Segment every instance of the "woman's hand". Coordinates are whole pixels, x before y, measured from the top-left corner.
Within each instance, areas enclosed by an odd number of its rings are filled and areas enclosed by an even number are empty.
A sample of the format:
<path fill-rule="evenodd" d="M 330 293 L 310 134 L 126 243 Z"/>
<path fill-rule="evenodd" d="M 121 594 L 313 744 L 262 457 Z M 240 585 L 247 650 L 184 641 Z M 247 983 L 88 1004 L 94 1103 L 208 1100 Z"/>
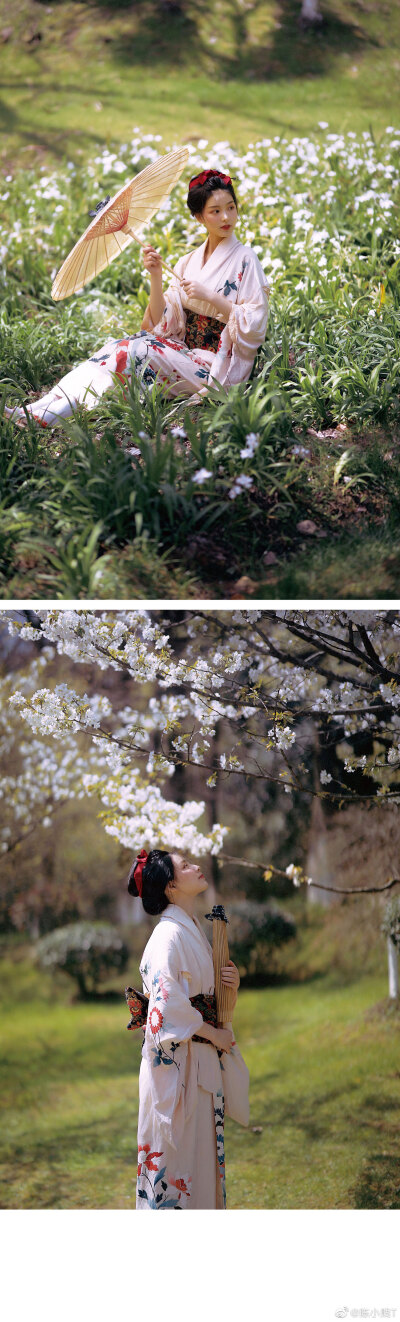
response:
<path fill-rule="evenodd" d="M 212 1041 L 214 1046 L 218 1049 L 226 1052 L 230 1051 L 234 1041 L 234 1036 L 233 1031 L 229 1028 L 213 1028 L 213 1037 Z"/>
<path fill-rule="evenodd" d="M 231 959 L 226 967 L 225 965 L 221 970 L 221 978 L 223 983 L 237 991 L 240 984 L 240 977 L 238 968 Z"/>
<path fill-rule="evenodd" d="M 220 312 L 227 322 L 229 318 L 232 308 L 232 302 L 226 297 L 217 293 L 210 287 L 199 282 L 181 278 L 181 284 L 187 298 L 196 301 L 206 302 L 212 305 L 216 311 Z"/>
<path fill-rule="evenodd" d="M 212 305 L 214 302 L 214 293 L 208 286 L 196 281 L 194 281 L 183 278 L 181 283 L 187 298 L 192 300 L 211 303 Z"/>
<path fill-rule="evenodd" d="M 231 1028 L 218 1028 L 210 1024 L 203 1022 L 202 1026 L 196 1030 L 196 1036 L 200 1037 L 209 1042 L 219 1050 L 229 1051 L 234 1041 L 234 1036 Z"/>
<path fill-rule="evenodd" d="M 143 261 L 146 268 L 150 273 L 152 275 L 156 274 L 158 275 L 162 275 L 162 262 L 159 254 L 151 245 L 147 244 L 143 248 Z"/>

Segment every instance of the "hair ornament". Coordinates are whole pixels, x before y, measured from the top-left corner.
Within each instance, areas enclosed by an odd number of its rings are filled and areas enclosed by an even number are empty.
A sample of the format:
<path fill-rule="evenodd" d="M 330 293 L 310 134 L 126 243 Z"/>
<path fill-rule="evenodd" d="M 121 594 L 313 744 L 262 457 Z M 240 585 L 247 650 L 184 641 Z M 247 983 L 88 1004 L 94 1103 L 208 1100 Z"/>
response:
<path fill-rule="evenodd" d="M 142 849 L 138 855 L 134 869 L 134 880 L 139 896 L 142 897 L 142 879 L 143 869 L 148 858 L 148 854 L 146 850 Z"/>
<path fill-rule="evenodd" d="M 205 170 L 190 180 L 189 187 L 189 193 L 193 188 L 202 186 L 209 178 L 214 176 L 219 178 L 223 184 L 231 184 L 231 177 L 227 174 L 225 174 L 215 168 L 211 168 Z"/>

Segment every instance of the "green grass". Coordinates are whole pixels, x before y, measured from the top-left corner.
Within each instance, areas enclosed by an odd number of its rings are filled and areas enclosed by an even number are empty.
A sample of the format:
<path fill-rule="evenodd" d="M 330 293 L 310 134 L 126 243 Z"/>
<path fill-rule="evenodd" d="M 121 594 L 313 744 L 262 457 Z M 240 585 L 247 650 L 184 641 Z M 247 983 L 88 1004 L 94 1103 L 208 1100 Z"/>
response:
<path fill-rule="evenodd" d="M 314 130 L 319 120 L 328 120 L 332 130 L 362 132 L 373 122 L 378 132 L 396 120 L 393 93 L 399 75 L 400 15 L 397 0 L 386 0 L 384 7 L 376 0 L 324 0 L 325 27 L 318 33 L 301 33 L 298 27 L 299 0 L 252 0 L 245 5 L 238 0 L 186 0 L 183 18 L 160 16 L 156 0 L 137 0 L 133 3 L 55 1 L 51 7 L 33 0 L 16 0 L 12 7 L 0 0 L 0 28 L 12 28 L 12 36 L 0 49 L 2 96 L 0 106 L 2 129 L 7 136 L 1 153 L 6 164 L 86 156 L 103 143 L 126 141 L 135 125 L 161 134 L 166 143 L 184 138 L 232 139 L 243 148 L 255 137 L 270 134 L 304 134 Z"/>
<path fill-rule="evenodd" d="M 318 544 L 307 549 L 303 543 L 289 564 L 276 566 L 266 574 L 256 593 L 262 599 L 306 598 L 310 600 L 321 597 L 321 585 L 326 598 L 340 597 L 345 598 L 365 597 L 369 599 L 398 598 L 400 579 L 400 545 L 397 528 L 393 527 L 376 534 L 373 528 L 364 529 L 362 541 L 350 532 L 334 537 L 333 544 L 329 546 Z"/>
<path fill-rule="evenodd" d="M 236 1036 L 249 1067 L 251 1079 L 251 1115 L 249 1131 L 227 1121 L 226 1134 L 229 1208 L 400 1208 L 399 1015 L 387 1009 L 385 977 L 371 974 L 351 983 L 326 974 L 301 984 L 241 992 L 235 1023 Z M 3 1121 L 2 1126 L 2 1206 L 16 1208 L 126 1208 L 134 1206 L 139 1038 L 125 1032 L 125 1003 L 69 1004 L 67 985 L 61 978 L 56 987 L 20 955 L 16 963 L 5 957 L 1 972 Z"/>

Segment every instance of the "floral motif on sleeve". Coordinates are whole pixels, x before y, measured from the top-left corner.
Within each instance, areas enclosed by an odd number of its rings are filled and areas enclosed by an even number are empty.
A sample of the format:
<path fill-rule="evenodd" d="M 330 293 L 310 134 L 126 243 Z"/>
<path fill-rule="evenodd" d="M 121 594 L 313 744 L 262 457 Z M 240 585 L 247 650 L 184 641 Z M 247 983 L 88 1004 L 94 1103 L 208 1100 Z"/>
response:
<path fill-rule="evenodd" d="M 179 1071 L 180 1065 L 175 1059 L 175 1054 L 179 1047 L 179 1042 L 171 1042 L 167 1051 L 160 1040 L 160 1032 L 165 1026 L 163 1013 L 160 1007 L 160 1002 L 163 1006 L 167 1002 L 169 994 L 166 987 L 164 978 L 159 970 L 153 975 L 151 998 L 153 1003 L 148 1016 L 148 1023 L 154 1042 L 151 1049 L 153 1067 L 173 1064 Z"/>
<path fill-rule="evenodd" d="M 163 1021 L 163 1016 L 161 1012 L 157 1006 L 154 1006 L 150 1012 L 149 1017 L 148 1015 L 150 1028 L 154 1036 L 156 1035 L 158 1030 L 162 1027 Z"/>

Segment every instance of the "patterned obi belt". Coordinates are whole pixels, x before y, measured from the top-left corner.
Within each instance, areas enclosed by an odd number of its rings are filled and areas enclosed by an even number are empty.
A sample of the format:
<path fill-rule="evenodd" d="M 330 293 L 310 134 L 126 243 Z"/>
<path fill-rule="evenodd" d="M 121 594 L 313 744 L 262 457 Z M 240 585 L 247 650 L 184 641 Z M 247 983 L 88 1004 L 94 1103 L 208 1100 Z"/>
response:
<path fill-rule="evenodd" d="M 185 342 L 189 349 L 199 348 L 217 352 L 220 338 L 225 323 L 213 318 L 200 315 L 188 309 L 186 312 L 186 319 Z"/>
<path fill-rule="evenodd" d="M 125 996 L 132 1018 L 127 1026 L 128 1029 L 146 1028 L 148 1013 L 148 998 L 142 993 L 131 987 L 126 987 Z M 199 994 L 189 999 L 192 1006 L 200 1012 L 205 1022 L 217 1027 L 217 1009 L 215 995 Z M 200 1036 L 193 1035 L 192 1040 L 205 1042 Z"/>

